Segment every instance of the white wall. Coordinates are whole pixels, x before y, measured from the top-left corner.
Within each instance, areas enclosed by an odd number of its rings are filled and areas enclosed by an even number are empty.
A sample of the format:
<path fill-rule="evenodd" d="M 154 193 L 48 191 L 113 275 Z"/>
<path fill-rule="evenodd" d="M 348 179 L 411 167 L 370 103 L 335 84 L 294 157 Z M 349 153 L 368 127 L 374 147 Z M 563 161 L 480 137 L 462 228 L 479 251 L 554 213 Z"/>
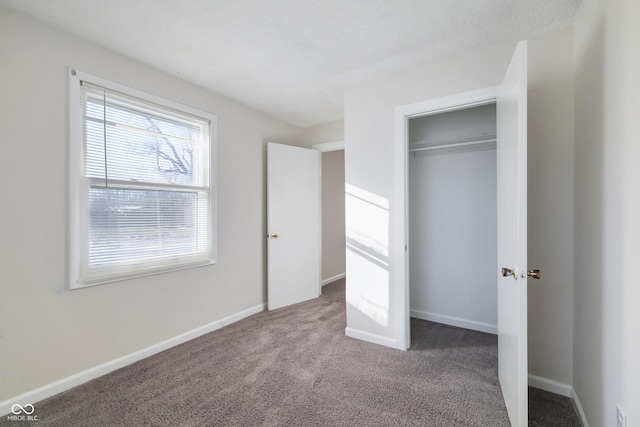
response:
<path fill-rule="evenodd" d="M 344 140 L 344 121 L 342 120 L 335 121 L 307 127 L 302 129 L 302 137 L 303 145 L 307 147 L 313 146 L 311 145 Z"/>
<path fill-rule="evenodd" d="M 0 174 L 0 350 L 0 402 L 7 399 L 163 341 L 248 308 L 259 306 L 266 301 L 265 274 L 265 140 L 296 144 L 302 140 L 302 132 L 239 104 L 81 40 L 0 7 L 0 139 L 2 147 Z M 67 290 L 66 274 L 68 239 L 67 219 L 68 119 L 68 69 L 72 67 L 215 114 L 218 118 L 218 265 L 204 267 L 71 291 Z"/>
<path fill-rule="evenodd" d="M 576 74 L 575 151 L 575 289 L 574 388 L 591 426 L 616 426 L 616 403 L 627 413 L 627 426 L 640 426 L 640 309 L 640 288 L 637 277 L 637 268 L 640 257 L 640 145 L 638 141 L 638 121 L 640 117 L 640 59 L 638 44 L 640 33 L 637 18 L 640 14 L 640 3 L 634 0 L 591 0 L 585 2 L 575 26 L 576 39 L 575 54 Z"/>
<path fill-rule="evenodd" d="M 323 283 L 327 283 L 344 275 L 346 267 L 345 240 L 345 201 L 344 190 L 345 186 L 344 169 L 344 150 L 336 150 L 322 153 L 322 272 L 321 276 Z"/>
<path fill-rule="evenodd" d="M 345 104 L 345 152 L 347 191 L 370 200 L 369 209 L 347 203 L 347 327 L 377 341 L 393 346 L 397 337 L 393 293 L 398 285 L 391 280 L 396 266 L 392 261 L 396 254 L 389 252 L 399 237 L 390 227 L 395 206 L 399 201 L 394 199 L 394 110 L 399 106 L 494 85 L 501 81 L 515 46 L 513 42 L 425 64 L 402 73 L 347 88 Z M 530 38 L 529 43 L 529 207 L 529 246 L 530 266 L 542 269 L 545 278 L 529 286 L 529 370 L 532 374 L 567 384 L 572 383 L 572 338 L 573 274 L 572 268 L 573 216 L 572 192 L 573 116 L 573 38 L 572 28 Z"/>

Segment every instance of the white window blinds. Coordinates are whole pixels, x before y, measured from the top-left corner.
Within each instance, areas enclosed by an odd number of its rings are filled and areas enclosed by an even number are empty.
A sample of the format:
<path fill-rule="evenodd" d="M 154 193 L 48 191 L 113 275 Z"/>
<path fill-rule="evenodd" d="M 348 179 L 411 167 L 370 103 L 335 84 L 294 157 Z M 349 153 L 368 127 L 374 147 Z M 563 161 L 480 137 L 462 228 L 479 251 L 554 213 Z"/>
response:
<path fill-rule="evenodd" d="M 82 132 L 81 155 L 80 176 L 76 177 L 78 185 L 77 209 L 78 213 L 77 248 L 71 252 L 81 259 L 76 265 L 75 287 L 79 287 L 182 268 L 213 263 L 211 179 L 210 158 L 211 120 L 169 107 L 135 97 L 78 79 L 79 87 Z"/>

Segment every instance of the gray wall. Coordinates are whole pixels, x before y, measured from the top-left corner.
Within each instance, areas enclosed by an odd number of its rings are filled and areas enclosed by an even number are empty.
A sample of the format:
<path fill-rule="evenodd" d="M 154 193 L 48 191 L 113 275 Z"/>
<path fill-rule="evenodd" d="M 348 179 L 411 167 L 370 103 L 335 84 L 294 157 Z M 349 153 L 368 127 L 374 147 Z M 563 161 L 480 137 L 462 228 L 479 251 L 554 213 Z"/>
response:
<path fill-rule="evenodd" d="M 344 159 L 344 150 L 322 152 L 322 279 L 323 283 L 328 283 L 332 280 L 345 274 L 345 232 Z"/>
<path fill-rule="evenodd" d="M 543 269 L 544 278 L 529 287 L 529 373 L 567 385 L 572 384 L 573 336 L 573 269 L 573 201 L 573 28 L 566 28 L 552 33 L 533 36 L 529 39 L 529 102 L 528 106 L 529 176 L 529 265 Z M 364 255 L 357 251 L 364 247 L 358 243 L 357 249 L 347 251 L 347 327 L 394 341 L 396 332 L 395 287 L 403 285 L 390 280 L 396 269 L 395 259 L 402 257 L 389 250 L 397 239 L 401 239 L 390 226 L 393 222 L 393 210 L 399 201 L 394 199 L 394 113 L 396 107 L 494 85 L 501 81 L 515 46 L 514 42 L 495 46 L 463 55 L 430 62 L 401 73 L 347 88 L 345 103 L 345 156 L 347 191 L 355 191 L 376 201 L 379 223 L 371 221 L 370 234 L 383 234 L 378 236 L 386 246 L 378 244 Z M 351 210 L 347 202 L 347 245 L 355 242 L 350 237 L 364 228 L 362 211 Z"/>
<path fill-rule="evenodd" d="M 481 145 L 447 148 L 437 150 L 417 151 L 409 154 L 409 209 L 410 305 L 412 317 L 444 323 L 497 334 L 497 195 L 495 142 Z M 495 135 L 496 123 L 495 104 L 447 113 L 409 119 L 409 149 L 415 148 L 417 141 L 446 141 L 451 138 L 488 133 Z"/>
<path fill-rule="evenodd" d="M 0 6 L 0 136 L 3 164 L 0 170 L 0 198 L 3 202 L 0 220 L 0 402 L 15 396 L 177 336 L 246 309 L 262 305 L 266 300 L 265 263 L 265 141 L 295 144 L 302 140 L 302 130 L 282 123 L 230 100 L 149 68 L 134 61 L 48 27 Z M 67 228 L 68 66 L 215 114 L 218 118 L 218 264 L 210 266 L 152 276 L 71 291 L 67 290 Z"/>

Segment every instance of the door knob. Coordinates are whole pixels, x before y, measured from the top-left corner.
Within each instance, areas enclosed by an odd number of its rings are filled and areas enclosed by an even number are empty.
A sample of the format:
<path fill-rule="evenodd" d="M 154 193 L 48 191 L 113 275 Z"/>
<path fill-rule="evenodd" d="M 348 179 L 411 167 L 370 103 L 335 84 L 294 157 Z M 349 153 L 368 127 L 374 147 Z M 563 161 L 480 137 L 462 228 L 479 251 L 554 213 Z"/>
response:
<path fill-rule="evenodd" d="M 514 279 L 517 279 L 516 274 L 514 269 L 502 268 L 501 271 L 503 277 L 513 276 Z"/>
<path fill-rule="evenodd" d="M 267 236 L 269 237 L 267 238 L 276 239 L 279 237 L 278 234 L 272 234 Z"/>
<path fill-rule="evenodd" d="M 513 276 L 514 279 L 517 279 L 515 269 L 502 268 L 501 273 L 503 277 Z M 538 269 L 535 269 L 527 271 L 526 275 L 534 279 L 540 279 L 541 277 L 541 271 Z M 526 278 L 525 277 L 524 273 L 521 274 L 522 278 Z"/>
<path fill-rule="evenodd" d="M 529 270 L 526 275 L 534 279 L 540 279 L 541 277 L 541 271 L 538 269 L 533 269 L 535 270 Z"/>

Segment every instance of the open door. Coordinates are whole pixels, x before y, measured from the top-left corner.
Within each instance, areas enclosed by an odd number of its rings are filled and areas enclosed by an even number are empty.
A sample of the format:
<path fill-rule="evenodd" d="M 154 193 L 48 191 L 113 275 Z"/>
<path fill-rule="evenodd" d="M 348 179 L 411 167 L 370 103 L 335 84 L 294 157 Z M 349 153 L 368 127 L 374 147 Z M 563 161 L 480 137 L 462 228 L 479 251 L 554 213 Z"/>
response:
<path fill-rule="evenodd" d="M 318 297 L 320 293 L 321 269 L 321 210 L 320 151 L 272 143 L 267 143 L 267 251 L 268 309 L 272 310 Z"/>
<path fill-rule="evenodd" d="M 394 248 L 396 265 L 395 280 L 405 286 L 396 286 L 395 298 L 398 316 L 396 326 L 397 348 L 406 349 L 410 346 L 410 317 L 408 264 L 407 183 L 408 122 L 410 118 L 430 113 L 452 111 L 462 108 L 496 102 L 497 138 L 496 150 L 497 170 L 497 201 L 498 289 L 498 363 L 499 378 L 510 420 L 512 426 L 526 426 L 528 422 L 527 315 L 527 277 L 540 278 L 539 270 L 527 271 L 527 44 L 524 40 L 518 44 L 501 85 L 451 96 L 398 107 L 396 111 L 396 186 L 394 192 L 397 199 L 406 201 L 399 205 L 393 228 L 398 236 L 404 234 L 405 239 L 397 239 Z"/>
<path fill-rule="evenodd" d="M 499 379 L 512 426 L 526 426 L 528 422 L 527 317 L 527 51 L 526 40 L 518 44 L 497 96 L 497 175 L 498 265 L 501 269 L 498 273 L 498 339 Z"/>

